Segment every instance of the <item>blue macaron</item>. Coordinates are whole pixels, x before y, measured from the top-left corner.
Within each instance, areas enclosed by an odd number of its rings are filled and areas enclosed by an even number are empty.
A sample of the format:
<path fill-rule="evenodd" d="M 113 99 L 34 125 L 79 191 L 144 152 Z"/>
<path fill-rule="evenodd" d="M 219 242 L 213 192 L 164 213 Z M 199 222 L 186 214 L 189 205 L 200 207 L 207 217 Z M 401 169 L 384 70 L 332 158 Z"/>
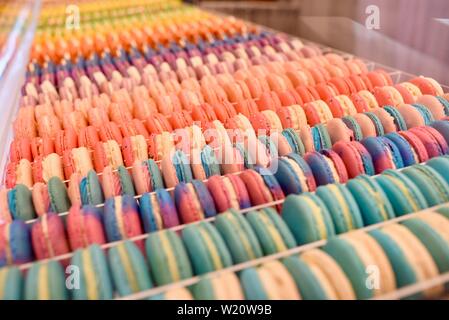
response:
<path fill-rule="evenodd" d="M 94 170 L 90 170 L 85 177 L 83 177 L 81 181 L 79 187 L 82 205 L 96 205 L 104 203 L 104 196 L 100 181 L 97 174 Z"/>
<path fill-rule="evenodd" d="M 407 130 L 407 126 L 405 120 L 401 114 L 395 107 L 386 105 L 388 106 L 384 106 L 383 109 L 386 111 L 393 117 L 395 125 L 396 125 L 397 131 L 402 131 Z"/>
<path fill-rule="evenodd" d="M 357 141 L 361 141 L 363 138 L 363 133 L 361 128 L 359 124 L 355 119 L 353 116 L 346 116 L 342 118 L 342 120 L 349 129 L 353 132 L 354 138 Z"/>
<path fill-rule="evenodd" d="M 166 189 L 159 188 L 152 192 L 143 194 L 139 200 L 140 216 L 145 232 L 151 232 L 179 225 L 179 219 L 176 208 L 171 195 Z"/>
<path fill-rule="evenodd" d="M 291 148 L 293 152 L 297 154 L 302 155 L 305 153 L 305 148 L 303 143 L 297 132 L 293 129 L 291 128 L 287 128 L 282 131 L 282 135 L 285 137 Z"/>
<path fill-rule="evenodd" d="M 403 161 L 404 167 L 412 165 L 417 163 L 417 160 L 415 156 L 415 152 L 413 148 L 407 140 L 401 135 L 396 132 L 392 132 L 384 136 L 389 140 L 396 146 L 400 153 Z"/>
<path fill-rule="evenodd" d="M 275 159 L 271 166 L 274 170 L 274 174 L 285 195 L 292 194 L 298 194 L 309 191 L 314 191 L 316 187 L 316 182 L 312 170 L 305 160 L 300 155 L 293 153 L 289 154 L 289 155 Z"/>
<path fill-rule="evenodd" d="M 201 159 L 201 163 L 205 172 L 207 178 L 208 178 L 213 175 L 220 175 L 221 173 L 220 165 L 218 160 L 215 155 L 214 151 L 210 146 L 206 145 L 201 151 L 200 157 Z"/>
<path fill-rule="evenodd" d="M 327 127 L 323 124 L 317 124 L 311 128 L 311 132 L 315 148 L 318 151 L 324 149 L 328 149 L 332 147 L 332 144 L 330 136 L 327 130 Z"/>
<path fill-rule="evenodd" d="M 30 226 L 21 220 L 14 220 L 10 223 L 0 226 L 1 237 L 5 240 L 1 242 L 5 245 L 0 247 L 0 266 L 26 263 L 32 261 L 34 256 L 31 243 L 30 230 Z"/>

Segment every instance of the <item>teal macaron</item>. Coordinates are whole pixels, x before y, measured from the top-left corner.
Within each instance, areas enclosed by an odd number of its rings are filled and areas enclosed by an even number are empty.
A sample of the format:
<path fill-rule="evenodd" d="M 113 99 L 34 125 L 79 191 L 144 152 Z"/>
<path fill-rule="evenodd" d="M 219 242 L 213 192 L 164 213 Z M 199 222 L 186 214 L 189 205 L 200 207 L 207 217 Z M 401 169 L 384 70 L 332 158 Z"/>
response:
<path fill-rule="evenodd" d="M 329 184 L 329 185 L 317 187 L 316 195 L 324 202 L 331 216 L 337 234 L 344 233 L 354 229 L 358 229 L 364 226 L 361 212 L 353 196 L 346 186 L 342 184 Z"/>
<path fill-rule="evenodd" d="M 296 241 L 299 245 L 330 238 L 336 234 L 334 225 L 328 209 L 322 200 L 314 194 L 310 193 L 304 193 L 300 195 L 289 195 L 285 200 L 282 211 L 282 217 L 290 229 L 295 238 Z"/>
<path fill-rule="evenodd" d="M 322 250 L 329 254 L 338 264 L 346 275 L 351 283 L 358 299 L 367 299 L 372 298 L 374 294 L 373 289 L 369 288 L 366 284 L 367 275 L 366 271 L 366 267 L 356 251 L 349 242 L 344 239 L 335 237 L 329 240 L 322 248 Z"/>
<path fill-rule="evenodd" d="M 373 237 L 376 241 L 382 248 L 387 257 L 390 262 L 394 272 L 397 286 L 399 288 L 416 283 L 419 279 L 414 267 L 413 262 L 408 259 L 404 251 L 407 249 L 402 248 L 400 243 L 396 242 L 391 236 L 380 229 L 376 229 L 369 232 L 369 235 Z M 413 298 L 417 298 L 420 296 L 419 294 L 412 297 Z"/>
<path fill-rule="evenodd" d="M 242 288 L 239 277 L 235 273 L 231 272 L 222 272 L 218 274 L 201 276 L 200 280 L 189 288 L 194 296 L 195 300 L 240 300 L 244 299 L 244 294 Z"/>
<path fill-rule="evenodd" d="M 429 125 L 435 120 L 432 113 L 431 112 L 426 106 L 422 104 L 415 103 L 411 105 L 419 111 L 424 121 L 425 125 Z"/>
<path fill-rule="evenodd" d="M 394 210 L 396 216 L 400 216 L 406 214 L 422 210 L 428 207 L 427 201 L 417 186 L 404 174 L 398 171 L 389 169 L 385 171 L 380 175 L 375 178 L 376 182 L 379 184 L 386 195 Z"/>
<path fill-rule="evenodd" d="M 355 178 L 350 180 L 346 185 L 360 208 L 363 208 L 361 212 L 364 225 L 369 225 L 388 220 L 395 217 L 394 210 L 388 198 L 380 185 L 372 178 L 366 175 L 360 175 Z"/>
<path fill-rule="evenodd" d="M 51 177 L 47 183 L 47 187 L 50 203 L 51 210 L 56 213 L 68 212 L 71 206 L 71 202 L 68 196 L 66 185 L 64 183 L 59 177 Z"/>
<path fill-rule="evenodd" d="M 135 196 L 136 194 L 132 178 L 127 168 L 123 166 L 118 166 L 117 169 L 117 173 L 118 175 L 121 188 L 121 195 L 128 195 Z"/>
<path fill-rule="evenodd" d="M 152 233 L 149 234 L 145 244 L 146 252 L 152 276 L 157 285 L 163 285 L 175 282 L 192 277 L 193 275 L 192 268 L 184 245 L 179 236 L 173 230 L 165 230 Z"/>
<path fill-rule="evenodd" d="M 256 268 L 251 267 L 243 270 L 240 274 L 240 282 L 247 300 L 269 300 L 269 296 L 266 290 L 263 285 L 261 277 Z"/>
<path fill-rule="evenodd" d="M 374 124 L 376 132 L 376 136 L 383 136 L 385 133 L 384 128 L 381 121 L 377 115 L 375 113 L 371 112 L 365 112 L 364 114 L 369 117 L 372 123 Z"/>
<path fill-rule="evenodd" d="M 248 149 L 246 149 L 243 143 L 242 143 L 239 142 L 235 144 L 235 148 L 239 151 L 243 159 L 243 163 L 245 168 L 248 169 L 253 169 L 255 165 L 256 162 L 254 161 L 248 151 Z"/>
<path fill-rule="evenodd" d="M 346 116 L 342 118 L 342 120 L 347 127 L 353 132 L 354 138 L 356 141 L 360 141 L 364 138 L 362 130 L 359 124 L 355 119 L 353 116 Z"/>
<path fill-rule="evenodd" d="M 108 259 L 111 273 L 114 284 L 117 291 L 120 296 L 125 296 L 134 293 L 152 288 L 153 284 L 149 272 L 147 264 L 144 257 L 136 244 L 130 241 L 124 241 L 110 248 L 108 254 Z"/>
<path fill-rule="evenodd" d="M 285 222 L 273 208 L 265 208 L 258 211 L 251 211 L 246 214 L 246 219 L 249 223 L 257 236 L 261 245 L 263 251 L 265 255 L 268 255 L 287 250 L 296 246 L 296 240 Z"/>
<path fill-rule="evenodd" d="M 439 101 L 443 107 L 444 108 L 444 112 L 446 116 L 449 116 L 449 101 L 445 98 L 441 96 L 436 96 L 436 97 Z"/>
<path fill-rule="evenodd" d="M 283 130 L 281 134 L 284 136 L 292 149 L 293 152 L 300 155 L 304 155 L 305 153 L 305 148 L 303 143 L 297 132 L 293 129 L 291 128 L 287 128 Z"/>
<path fill-rule="evenodd" d="M 405 120 L 402 115 L 395 107 L 386 105 L 388 106 L 385 106 L 382 108 L 386 111 L 393 117 L 395 125 L 396 125 L 397 131 L 402 131 L 407 130 L 407 126 Z"/>
<path fill-rule="evenodd" d="M 23 279 L 22 274 L 18 267 L 12 266 L 10 267 L 2 267 L 0 270 L 0 300 L 19 300 L 23 298 Z"/>
<path fill-rule="evenodd" d="M 430 167 L 440 174 L 443 179 L 449 184 L 449 157 L 445 156 L 440 156 L 442 157 L 437 157 L 433 158 L 428 161 L 427 161 L 425 165 Z"/>
<path fill-rule="evenodd" d="M 263 256 L 262 248 L 254 231 L 248 221 L 239 213 L 232 209 L 217 216 L 215 220 L 215 226 L 225 242 L 232 256 L 234 263 L 240 263 L 258 258 Z"/>
<path fill-rule="evenodd" d="M 85 177 L 82 178 L 79 187 L 81 199 L 83 205 L 98 205 L 104 203 L 104 196 L 100 181 L 97 174 L 94 170 L 90 170 Z"/>
<path fill-rule="evenodd" d="M 422 193 L 427 201 L 429 206 L 435 206 L 442 203 L 449 201 L 449 185 L 438 172 L 429 166 L 423 165 L 413 165 L 413 166 L 405 168 L 402 172 L 413 182 Z"/>
<path fill-rule="evenodd" d="M 295 255 L 286 258 L 282 260 L 282 262 L 289 272 L 294 280 L 303 300 L 325 300 L 329 299 L 324 288 L 307 263 L 304 262 L 301 257 Z"/>
<path fill-rule="evenodd" d="M 328 149 L 332 147 L 332 144 L 330 136 L 326 126 L 323 124 L 318 124 L 311 128 L 312 136 L 316 152 L 317 151 L 319 151 L 323 149 Z"/>
<path fill-rule="evenodd" d="M 70 263 L 72 266 L 76 266 L 79 271 L 79 288 L 75 288 L 71 290 L 72 298 L 76 300 L 108 300 L 113 298 L 113 287 L 106 256 L 104 252 L 99 245 L 95 244 L 86 248 L 75 251 Z"/>
<path fill-rule="evenodd" d="M 175 151 L 172 157 L 172 162 L 176 171 L 176 174 L 180 182 L 185 182 L 187 183 L 192 181 L 193 179 L 193 174 L 190 165 L 189 160 L 184 152 L 180 150 L 176 150 L 178 151 Z"/>
<path fill-rule="evenodd" d="M 36 218 L 36 213 L 33 205 L 32 196 L 31 190 L 26 186 L 22 184 L 17 184 L 14 188 L 8 191 L 7 195 L 8 207 L 13 219 L 20 219 L 25 221 Z"/>
<path fill-rule="evenodd" d="M 66 281 L 63 268 L 59 262 L 54 260 L 51 260 L 43 262 L 38 262 L 33 264 L 28 271 L 25 282 L 25 300 L 67 300 L 69 296 L 66 286 Z"/>
<path fill-rule="evenodd" d="M 182 230 L 182 238 L 185 245 L 193 267 L 195 274 L 202 274 L 222 269 L 231 266 L 233 263 L 232 257 L 222 237 L 215 227 L 208 222 L 204 222 L 188 225 Z"/>
<path fill-rule="evenodd" d="M 406 220 L 401 223 L 410 230 L 421 242 L 426 248 L 432 257 L 434 261 L 438 268 L 440 274 L 445 273 L 449 271 L 449 242 L 436 230 L 430 226 L 427 222 L 422 219 L 418 218 L 414 218 Z"/>
<path fill-rule="evenodd" d="M 207 178 L 208 178 L 213 175 L 220 175 L 221 173 L 220 165 L 218 160 L 215 155 L 214 151 L 210 146 L 206 145 L 201 151 L 200 155 L 201 161 L 201 163 Z"/>

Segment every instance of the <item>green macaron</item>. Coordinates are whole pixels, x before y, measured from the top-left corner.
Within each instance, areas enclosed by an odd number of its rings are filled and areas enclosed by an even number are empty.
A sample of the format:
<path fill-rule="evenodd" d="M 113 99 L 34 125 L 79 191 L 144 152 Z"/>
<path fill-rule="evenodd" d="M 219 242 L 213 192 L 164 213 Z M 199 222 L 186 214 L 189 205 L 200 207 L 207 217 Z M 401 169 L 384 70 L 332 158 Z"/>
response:
<path fill-rule="evenodd" d="M 217 216 L 215 220 L 215 226 L 225 242 L 232 256 L 234 263 L 240 263 L 258 258 L 264 255 L 257 237 L 247 220 L 239 213 L 232 209 Z"/>
<path fill-rule="evenodd" d="M 103 192 L 99 178 L 97 174 L 94 170 L 90 170 L 84 178 L 82 178 L 79 187 L 80 192 L 81 200 L 84 205 L 98 205 L 104 203 L 104 196 Z"/>
<path fill-rule="evenodd" d="M 388 220 L 394 217 L 394 210 L 386 195 L 379 184 L 373 179 L 366 175 L 360 175 L 355 178 L 350 180 L 346 185 L 357 203 L 359 208 L 363 208 L 361 212 L 364 225 L 369 225 Z"/>
<path fill-rule="evenodd" d="M 413 182 L 422 193 L 427 201 L 429 206 L 435 206 L 442 203 L 449 201 L 449 185 L 436 170 L 429 166 L 423 165 L 413 165 L 413 166 L 405 168 L 402 172 Z"/>
<path fill-rule="evenodd" d="M 268 255 L 287 250 L 296 246 L 296 240 L 285 222 L 273 208 L 267 208 L 257 211 L 253 211 L 246 214 L 246 218 L 255 232 L 265 255 Z"/>
<path fill-rule="evenodd" d="M 113 298 L 113 288 L 108 265 L 104 252 L 97 243 L 86 248 L 75 251 L 70 264 L 77 267 L 79 271 L 79 287 L 72 290 L 70 290 L 74 300 L 104 300 Z"/>
<path fill-rule="evenodd" d="M 355 250 L 349 242 L 341 238 L 331 238 L 322 249 L 332 257 L 338 263 L 350 281 L 358 299 L 367 299 L 372 298 L 374 294 L 373 290 L 366 285 L 367 274 L 365 265 Z"/>
<path fill-rule="evenodd" d="M 31 190 L 26 186 L 22 184 L 17 184 L 13 189 L 9 190 L 7 195 L 8 201 L 8 206 L 11 213 L 13 219 L 20 219 L 25 221 L 36 218 L 36 213 L 34 209 Z"/>
<path fill-rule="evenodd" d="M 182 238 L 185 245 L 193 267 L 195 274 L 202 274 L 225 268 L 231 266 L 233 262 L 231 255 L 222 237 L 215 227 L 207 221 L 186 226 L 182 231 Z"/>
<path fill-rule="evenodd" d="M 134 242 L 130 241 L 124 241 L 110 248 L 108 254 L 108 259 L 112 277 L 117 291 L 120 296 L 124 296 L 141 291 L 149 289 L 153 286 L 150 276 L 147 264 L 140 250 Z"/>
<path fill-rule="evenodd" d="M 441 234 L 431 227 L 428 223 L 423 220 L 419 218 L 414 218 L 403 221 L 402 224 L 410 230 L 423 244 L 427 249 L 437 266 L 440 273 L 444 273 L 449 271 L 449 243 L 445 240 Z"/>
<path fill-rule="evenodd" d="M 58 213 L 67 212 L 71 206 L 71 202 L 68 196 L 66 185 L 64 183 L 59 177 L 51 177 L 48 181 L 47 186 L 48 190 L 48 194 L 50 199 L 51 208 L 53 212 Z"/>
<path fill-rule="evenodd" d="M 355 229 L 364 227 L 361 213 L 357 204 L 351 193 L 345 185 L 341 184 L 328 184 L 328 185 L 317 187 L 316 194 L 324 203 L 330 213 L 337 234 L 343 233 Z"/>
<path fill-rule="evenodd" d="M 377 229 L 369 232 L 370 236 L 372 236 L 376 241 L 382 248 L 387 257 L 390 262 L 394 272 L 397 286 L 398 288 L 413 284 L 418 281 L 418 276 L 414 268 L 413 262 L 408 260 L 406 255 L 403 251 L 407 249 L 402 248 L 400 243 L 396 242 L 390 235 L 381 230 Z M 413 298 L 417 298 L 420 296 L 419 294 L 412 297 Z"/>
<path fill-rule="evenodd" d="M 289 195 L 284 202 L 282 210 L 282 216 L 288 226 L 293 234 L 297 243 L 300 244 L 304 244 L 324 239 L 328 239 L 336 233 L 329 211 L 323 201 L 317 196 L 311 193 L 304 193 L 301 195 Z"/>
<path fill-rule="evenodd" d="M 242 286 L 246 299 L 251 300 L 269 300 L 269 296 L 264 287 L 262 281 L 258 272 L 256 268 L 248 268 L 243 270 L 240 274 L 240 282 Z"/>
<path fill-rule="evenodd" d="M 437 157 L 433 158 L 426 162 L 425 166 L 426 165 L 432 168 L 441 175 L 441 176 L 449 185 L 449 157 L 447 156 L 440 156 L 442 157 Z"/>
<path fill-rule="evenodd" d="M 16 266 L 12 266 L 8 267 L 4 267 L 0 269 L 0 300 L 18 300 L 22 299 L 23 291 L 23 279 L 21 271 Z"/>
<path fill-rule="evenodd" d="M 330 298 L 327 296 L 325 288 L 322 287 L 319 280 L 315 275 L 311 268 L 300 257 L 295 255 L 286 258 L 282 260 L 282 262 L 292 276 L 301 295 L 304 300 L 326 300 Z"/>
<path fill-rule="evenodd" d="M 393 207 L 396 216 L 400 216 L 406 214 L 422 210 L 428 207 L 427 202 L 423 195 L 416 185 L 404 174 L 395 170 L 390 169 L 385 171 L 379 176 L 378 175 L 375 179 L 382 188 L 388 199 Z"/>
<path fill-rule="evenodd" d="M 43 262 L 38 262 L 33 264 L 27 273 L 25 284 L 25 300 L 67 300 L 69 296 L 66 286 L 66 281 L 64 271 L 60 263 L 54 260 L 51 260 Z"/>
<path fill-rule="evenodd" d="M 157 285 L 163 285 L 189 278 L 193 276 L 192 268 L 185 248 L 183 243 L 179 237 L 174 231 L 169 230 L 165 230 L 149 234 L 145 244 L 147 257 L 149 262 L 151 272 Z"/>
<path fill-rule="evenodd" d="M 117 172 L 119 176 L 120 186 L 121 184 L 122 195 L 128 195 L 135 196 L 136 194 L 134 186 L 133 181 L 129 172 L 127 168 L 123 166 L 118 166 L 117 168 Z"/>

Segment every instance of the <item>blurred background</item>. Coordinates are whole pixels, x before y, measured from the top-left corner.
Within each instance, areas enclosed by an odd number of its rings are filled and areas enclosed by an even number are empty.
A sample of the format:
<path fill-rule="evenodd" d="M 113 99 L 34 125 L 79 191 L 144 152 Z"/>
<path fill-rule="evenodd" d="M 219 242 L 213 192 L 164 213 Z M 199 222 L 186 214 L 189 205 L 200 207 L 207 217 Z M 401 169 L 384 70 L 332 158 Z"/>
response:
<path fill-rule="evenodd" d="M 279 30 L 311 40 L 319 42 L 332 47 L 418 75 L 423 74 L 430 76 L 447 85 L 449 84 L 449 0 L 287 0 L 269 1 L 188 1 L 195 3 L 204 8 L 234 15 Z M 366 23 L 371 26 L 375 25 L 379 29 L 367 29 Z M 378 14 L 378 21 L 373 15 Z"/>

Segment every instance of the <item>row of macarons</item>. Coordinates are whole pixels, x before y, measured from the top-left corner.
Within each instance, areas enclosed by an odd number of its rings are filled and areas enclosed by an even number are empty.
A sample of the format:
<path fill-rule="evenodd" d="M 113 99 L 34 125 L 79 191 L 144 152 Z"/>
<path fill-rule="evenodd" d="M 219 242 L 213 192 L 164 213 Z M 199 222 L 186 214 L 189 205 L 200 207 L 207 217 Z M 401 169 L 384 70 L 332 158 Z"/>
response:
<path fill-rule="evenodd" d="M 24 87 L 25 92 L 35 89 L 44 92 L 47 85 L 53 85 L 57 88 L 64 86 L 67 77 L 72 78 L 77 86 L 82 86 L 81 76 L 86 76 L 93 81 L 98 79 L 97 73 L 101 73 L 103 77 L 112 80 L 120 76 L 125 77 L 131 75 L 129 67 L 134 67 L 133 73 L 148 74 L 155 80 L 163 80 L 173 76 L 181 81 L 190 77 L 200 80 L 203 74 L 231 73 L 252 65 L 263 64 L 273 61 L 298 61 L 299 65 L 310 68 L 315 66 L 328 65 L 328 61 L 321 56 L 321 50 L 314 45 L 304 45 L 300 40 L 295 40 L 270 33 L 263 32 L 259 34 L 238 35 L 222 41 L 217 39 L 207 52 L 201 53 L 201 44 L 183 49 L 174 43 L 165 53 L 156 54 L 150 49 L 141 52 L 137 50 L 127 53 L 123 48 L 114 53 L 104 52 L 99 55 L 94 53 L 89 59 L 79 58 L 75 62 L 66 61 L 62 64 L 55 64 L 50 61 L 42 67 L 34 63 L 30 63 L 27 78 L 29 86 Z M 349 64 L 345 65 L 342 58 L 332 55 L 340 67 L 327 67 L 324 71 L 328 78 L 330 73 L 338 75 L 347 72 L 349 68 L 367 68 L 358 60 L 354 61 L 359 65 Z M 311 74 L 307 74 L 311 79 L 311 84 L 315 82 Z"/>
<path fill-rule="evenodd" d="M 59 131 L 54 144 L 52 140 L 24 139 L 14 140 L 10 149 L 10 162 L 7 167 L 6 186 L 11 188 L 18 184 L 24 184 L 30 187 L 35 183 L 46 182 L 53 176 L 69 180 L 74 172 L 78 172 L 81 176 L 85 176 L 89 170 L 94 169 L 100 174 L 108 165 L 116 169 L 121 165 L 125 165 L 131 170 L 136 161 L 142 161 L 150 158 L 170 164 L 174 150 L 183 150 L 197 168 L 208 170 L 202 162 L 217 162 L 226 164 L 220 172 L 229 173 L 240 170 L 243 165 L 256 164 L 267 166 L 272 158 L 293 152 L 303 155 L 308 152 L 331 148 L 333 144 L 339 141 L 360 141 L 369 137 L 378 136 L 434 123 L 437 129 L 426 129 L 432 131 L 433 139 L 441 140 L 440 145 L 447 137 L 444 122 L 433 122 L 434 114 L 440 118 L 445 117 L 443 105 L 439 104 L 430 109 L 421 104 L 399 106 L 395 108 L 388 106 L 364 113 L 329 120 L 326 125 L 319 124 L 313 127 L 303 126 L 298 131 L 291 128 L 282 130 L 282 123 L 295 125 L 290 120 L 291 114 L 300 115 L 302 110 L 299 106 L 284 107 L 284 113 L 279 112 L 283 121 L 273 112 L 267 110 L 251 118 L 253 123 L 240 113 L 226 123 L 228 127 L 235 128 L 227 131 L 219 121 L 213 121 L 211 127 L 202 133 L 200 127 L 192 125 L 187 132 L 179 131 L 173 135 L 153 135 L 147 140 L 144 134 L 123 138 L 119 132 L 113 136 L 121 139 L 121 146 L 115 139 L 101 142 L 97 130 L 88 130 L 79 137 L 71 130 Z M 79 141 L 83 144 L 89 140 L 93 149 L 82 147 L 76 148 Z M 210 152 L 209 147 L 203 153 L 206 142 L 205 136 L 209 138 L 209 144 L 217 156 Z M 196 173 L 194 167 L 195 178 L 203 180 L 205 176 L 202 170 Z M 259 139 L 256 138 L 254 127 L 263 132 Z M 423 137 L 418 139 L 427 144 L 430 138 Z M 257 122 L 262 118 L 266 119 L 264 127 Z M 38 154 L 39 150 L 43 153 L 33 160 L 33 154 Z M 421 136 L 422 129 L 413 129 Z M 432 98 L 437 99 L 430 95 L 422 97 Z M 104 125 L 102 129 L 107 129 L 109 125 Z M 269 126 L 270 122 L 278 125 Z M 232 144 L 236 144 L 236 148 L 232 148 Z M 54 149 L 60 153 L 53 153 Z"/>
<path fill-rule="evenodd" d="M 70 180 L 64 181 L 57 168 L 60 158 L 56 155 L 45 165 L 40 167 L 41 171 L 40 175 L 45 182 L 38 182 L 29 186 L 20 182 L 11 189 L 2 189 L 0 198 L 3 220 L 8 221 L 15 219 L 27 220 L 50 211 L 61 213 L 67 211 L 71 205 L 80 204 L 101 205 L 106 198 L 122 195 L 136 196 L 159 189 L 175 190 L 180 182 L 189 183 L 194 180 L 209 185 L 223 174 L 237 181 L 245 170 L 257 169 L 256 175 L 263 177 L 258 179 L 265 183 L 269 189 L 279 189 L 272 186 L 280 186 L 281 192 L 272 195 L 273 199 L 281 198 L 289 194 L 315 190 L 316 186 L 337 182 L 344 183 L 350 179 L 362 174 L 372 175 L 381 173 L 385 170 L 405 167 L 431 159 L 448 153 L 449 121 L 437 121 L 428 126 L 416 127 L 409 130 L 390 133 L 382 137 L 368 137 L 358 141 L 337 141 L 332 148 L 330 143 L 320 145 L 320 152 L 314 151 L 304 152 L 304 147 L 290 153 L 280 154 L 272 150 L 269 166 L 264 169 L 250 158 L 249 154 L 244 152 L 240 153 L 241 157 L 230 163 L 219 161 L 214 150 L 208 146 L 189 158 L 184 152 L 179 150 L 169 157 L 165 157 L 159 165 L 152 159 L 135 161 L 130 169 L 120 165 L 113 167 L 107 164 L 97 174 L 90 165 L 82 172 L 74 171 L 70 176 Z M 219 195 L 214 197 L 220 212 L 228 208 L 218 204 Z M 302 145 L 301 139 L 296 139 L 296 146 Z M 259 201 L 253 201 L 254 206 L 262 203 Z M 252 188 L 249 185 L 240 189 Z M 23 178 L 25 171 L 20 171 Z M 240 181 L 238 185 L 246 185 Z M 16 198 L 21 201 L 11 201 Z"/>
<path fill-rule="evenodd" d="M 251 300 L 260 299 L 369 299 L 386 295 L 394 290 L 435 278 L 449 270 L 449 217 L 447 206 L 438 209 L 421 212 L 402 222 L 389 224 L 370 231 L 355 231 L 331 238 L 323 245 L 303 250 L 290 251 L 278 260 L 273 259 L 266 262 L 254 261 L 250 266 L 239 265 L 249 259 L 253 260 L 260 256 L 273 254 L 279 242 L 294 241 L 286 231 L 275 241 L 267 231 L 258 228 L 272 218 L 270 228 L 283 231 L 279 216 L 268 210 L 248 213 L 246 218 L 235 212 L 226 212 L 216 218 L 215 225 L 204 222 L 186 227 L 180 234 L 167 230 L 150 234 L 144 243 L 121 242 L 106 250 L 95 244 L 74 252 L 70 259 L 59 261 L 51 260 L 33 263 L 26 272 L 25 280 L 19 267 L 4 267 L 0 269 L 0 299 L 58 300 L 70 299 L 110 299 L 141 293 L 140 298 L 161 299 L 247 299 Z M 187 288 L 168 288 L 156 295 L 151 293 L 152 288 L 191 278 L 195 275 L 200 275 L 199 279 Z M 408 298 L 435 298 L 445 293 L 445 287 L 440 283 L 431 288 L 416 292 Z M 75 286 L 67 286 L 64 269 L 67 265 L 79 275 Z M 376 272 L 379 278 L 375 285 L 367 285 L 371 272 Z M 234 271 L 222 270 L 235 265 Z"/>
<path fill-rule="evenodd" d="M 77 30 L 67 30 L 63 28 L 57 32 L 52 32 L 50 28 L 37 30 L 31 53 L 31 60 L 44 64 L 48 60 L 58 62 L 65 59 L 75 59 L 80 56 L 87 58 L 93 54 L 108 50 L 112 52 L 121 48 L 129 49 L 134 48 L 144 51 L 150 49 L 155 50 L 158 44 L 166 45 L 172 42 L 187 45 L 202 42 L 206 43 L 215 38 L 225 39 L 237 33 L 244 34 L 257 31 L 259 27 L 231 16 L 219 16 L 194 8 L 181 7 L 165 10 L 162 18 L 166 20 L 165 24 L 157 23 L 157 19 L 161 18 L 158 12 L 150 12 L 150 17 L 146 17 L 138 25 L 130 23 L 119 27 L 112 33 L 113 25 L 108 28 L 93 30 L 88 21 L 83 26 L 85 33 Z M 112 20 L 97 20 L 95 26 L 99 27 L 101 23 L 120 23 L 120 16 Z M 167 23 L 171 14 L 178 23 Z M 128 19 L 128 13 L 122 17 Z"/>
<path fill-rule="evenodd" d="M 207 185 L 197 180 L 187 183 L 179 183 L 174 190 L 174 201 L 166 189 L 158 189 L 152 193 L 146 193 L 137 199 L 129 195 L 108 198 L 102 207 L 73 205 L 66 217 L 53 213 L 44 214 L 30 224 L 18 219 L 0 226 L 0 263 L 5 264 L 16 264 L 56 257 L 93 243 L 103 244 L 137 237 L 163 229 L 177 228 L 186 229 L 192 223 L 206 219 L 217 221 L 223 211 L 232 210 L 241 220 L 242 214 L 260 206 L 273 207 L 261 211 L 270 213 L 271 219 L 263 218 L 254 228 L 266 238 L 271 237 L 270 247 L 280 251 L 299 245 L 330 238 L 336 235 L 449 202 L 449 158 L 445 156 L 429 160 L 425 165 L 416 164 L 399 171 L 390 169 L 374 177 L 362 174 L 344 184 L 335 182 L 322 185 L 312 191 L 299 194 L 290 194 L 284 199 L 284 193 L 274 177 L 269 175 L 261 176 L 251 169 L 241 173 L 242 188 L 238 189 L 238 181 L 229 177 L 212 177 Z M 243 226 L 239 233 L 238 249 L 243 250 L 239 256 L 246 261 L 260 256 L 240 243 L 251 243 L 252 234 Z M 226 182 L 235 185 L 233 194 L 228 193 Z M 24 201 L 17 201 L 17 207 L 25 207 Z M 8 194 L 17 197 L 18 192 Z M 244 209 L 239 212 L 235 209 Z"/>

